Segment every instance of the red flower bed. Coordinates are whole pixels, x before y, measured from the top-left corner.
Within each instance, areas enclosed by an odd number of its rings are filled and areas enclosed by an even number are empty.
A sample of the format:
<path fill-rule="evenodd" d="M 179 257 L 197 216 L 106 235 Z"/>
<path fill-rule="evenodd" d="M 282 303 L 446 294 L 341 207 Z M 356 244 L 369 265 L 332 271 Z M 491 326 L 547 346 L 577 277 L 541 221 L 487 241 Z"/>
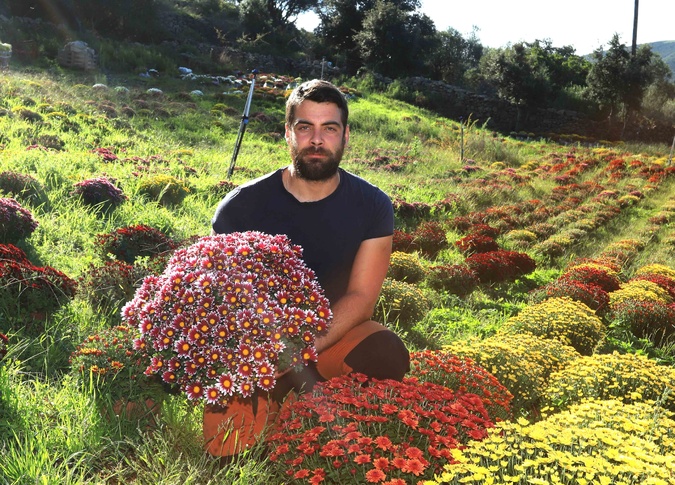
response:
<path fill-rule="evenodd" d="M 672 342 L 675 336 L 675 305 L 651 301 L 628 299 L 617 304 L 613 309 L 613 315 L 615 320 L 628 326 L 636 337 L 647 339 L 654 343 L 657 347 Z"/>
<path fill-rule="evenodd" d="M 493 237 L 488 236 L 476 233 L 472 233 L 458 240 L 454 243 L 458 250 L 465 256 L 477 253 L 483 253 L 500 250 L 499 246 Z"/>
<path fill-rule="evenodd" d="M 496 377 L 485 370 L 468 357 L 460 357 L 445 351 L 426 350 L 411 353 L 411 376 L 425 382 L 430 382 L 447 387 L 459 394 L 468 393 L 475 394 L 480 397 L 489 413 L 490 418 L 496 421 L 504 421 L 512 418 L 510 406 L 513 395 L 500 383 Z"/>
<path fill-rule="evenodd" d="M 609 294 L 597 284 L 588 284 L 572 279 L 568 279 L 563 277 L 533 291 L 534 298 L 538 301 L 542 301 L 546 299 L 560 297 L 568 297 L 583 303 L 600 315 L 604 315 L 607 311 L 609 307 Z"/>
<path fill-rule="evenodd" d="M 96 244 L 103 256 L 111 254 L 116 258 L 129 264 L 133 264 L 137 257 L 148 256 L 155 256 L 176 249 L 178 244 L 160 231 L 151 227 L 144 225 L 136 225 L 134 226 L 125 227 L 106 234 L 100 234 L 96 236 Z"/>
<path fill-rule="evenodd" d="M 61 272 L 51 267 L 36 267 L 27 260 L 19 261 L 4 259 L 0 259 L 0 308 L 12 317 L 22 317 L 29 314 L 49 313 L 54 311 L 75 296 L 77 286 L 76 282 Z"/>
<path fill-rule="evenodd" d="M 442 250 L 448 247 L 446 232 L 440 223 L 433 221 L 428 221 L 420 224 L 413 233 L 413 248 L 432 260 Z"/>
<path fill-rule="evenodd" d="M 598 286 L 607 292 L 617 291 L 620 288 L 621 282 L 618 276 L 600 268 L 582 265 L 580 266 L 573 267 L 563 273 L 562 278 L 563 278 L 569 281 L 577 281 L 585 285 L 594 285 Z"/>
<path fill-rule="evenodd" d="M 280 411 L 278 430 L 269 437 L 270 461 L 280 479 L 309 484 L 359 483 L 418 484 L 442 471 L 444 465 L 452 462 L 451 450 L 471 440 L 479 440 L 487 437 L 487 429 L 494 426 L 480 398 L 474 394 L 462 394 L 432 383 L 422 383 L 414 378 L 406 378 L 401 382 L 390 380 L 368 380 L 364 375 L 338 377 L 317 385 L 312 394 L 305 395 Z"/>
<path fill-rule="evenodd" d="M 466 258 L 465 262 L 476 274 L 480 282 L 484 284 L 491 284 L 511 281 L 530 273 L 536 269 L 536 262 L 527 254 L 514 251 L 497 250 L 491 252 L 474 254 Z"/>
<path fill-rule="evenodd" d="M 481 283 L 475 271 L 465 264 L 458 264 L 456 265 L 442 265 L 430 267 L 427 278 L 431 287 L 437 290 L 444 291 L 460 296 L 467 296 Z"/>

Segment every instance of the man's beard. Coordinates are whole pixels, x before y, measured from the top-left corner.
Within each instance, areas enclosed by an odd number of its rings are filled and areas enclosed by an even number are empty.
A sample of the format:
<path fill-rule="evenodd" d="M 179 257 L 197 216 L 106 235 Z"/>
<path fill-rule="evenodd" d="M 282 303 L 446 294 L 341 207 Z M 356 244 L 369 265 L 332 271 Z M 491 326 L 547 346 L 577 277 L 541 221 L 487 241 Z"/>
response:
<path fill-rule="evenodd" d="M 294 147 L 291 148 L 291 153 L 294 170 L 297 175 L 304 180 L 313 181 L 324 181 L 329 179 L 335 175 L 337 171 L 344 152 L 344 145 L 338 148 L 334 153 L 324 148 L 316 148 L 310 147 L 299 151 Z M 310 160 L 308 155 L 319 154 L 326 158 L 322 160 L 314 159 Z"/>

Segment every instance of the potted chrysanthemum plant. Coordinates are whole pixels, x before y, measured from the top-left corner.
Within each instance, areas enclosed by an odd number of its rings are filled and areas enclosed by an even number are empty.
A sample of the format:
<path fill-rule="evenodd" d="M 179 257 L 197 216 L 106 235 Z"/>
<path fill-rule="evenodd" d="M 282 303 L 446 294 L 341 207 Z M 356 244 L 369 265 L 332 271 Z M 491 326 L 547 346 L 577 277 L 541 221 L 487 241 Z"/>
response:
<path fill-rule="evenodd" d="M 290 369 L 300 370 L 306 365 L 316 360 L 315 338 L 326 331 L 331 317 L 329 303 L 310 268 L 302 261 L 302 248 L 292 244 L 287 236 L 251 231 L 202 237 L 193 244 L 175 251 L 162 274 L 147 276 L 131 301 L 123 307 L 122 316 L 125 322 L 140 329 L 141 334 L 136 347 L 145 351 L 151 356 L 146 374 L 160 376 L 164 382 L 180 389 L 192 403 L 204 403 L 207 410 L 227 407 L 234 400 L 255 400 L 275 387 L 277 375 Z"/>

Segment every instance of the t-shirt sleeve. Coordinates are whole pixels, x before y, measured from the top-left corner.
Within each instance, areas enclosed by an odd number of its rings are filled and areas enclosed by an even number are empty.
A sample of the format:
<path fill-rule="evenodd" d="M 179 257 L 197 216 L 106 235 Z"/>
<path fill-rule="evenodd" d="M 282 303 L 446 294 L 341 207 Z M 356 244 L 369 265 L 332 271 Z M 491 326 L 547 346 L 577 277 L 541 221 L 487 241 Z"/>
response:
<path fill-rule="evenodd" d="M 237 232 L 236 214 L 238 213 L 236 209 L 237 203 L 237 196 L 240 194 L 239 189 L 235 189 L 227 194 L 225 198 L 220 202 L 211 221 L 212 230 L 217 234 L 225 234 Z"/>
<path fill-rule="evenodd" d="M 372 211 L 372 223 L 370 227 L 367 231 L 364 239 L 368 239 L 389 236 L 393 234 L 394 226 L 394 214 L 392 202 L 388 196 L 378 188 L 375 192 Z"/>

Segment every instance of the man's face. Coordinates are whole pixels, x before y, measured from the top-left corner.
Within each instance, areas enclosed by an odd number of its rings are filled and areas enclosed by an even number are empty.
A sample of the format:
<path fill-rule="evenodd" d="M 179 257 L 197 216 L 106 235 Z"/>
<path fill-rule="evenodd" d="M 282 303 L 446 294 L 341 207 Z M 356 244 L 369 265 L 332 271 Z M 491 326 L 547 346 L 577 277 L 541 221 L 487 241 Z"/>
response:
<path fill-rule="evenodd" d="M 349 137 L 349 128 L 344 126 L 341 121 L 341 113 L 337 105 L 330 103 L 320 103 L 305 100 L 295 109 L 295 120 L 291 126 L 286 125 L 286 139 L 289 146 L 295 173 L 303 179 L 313 181 L 321 181 L 329 179 L 336 173 Z"/>

